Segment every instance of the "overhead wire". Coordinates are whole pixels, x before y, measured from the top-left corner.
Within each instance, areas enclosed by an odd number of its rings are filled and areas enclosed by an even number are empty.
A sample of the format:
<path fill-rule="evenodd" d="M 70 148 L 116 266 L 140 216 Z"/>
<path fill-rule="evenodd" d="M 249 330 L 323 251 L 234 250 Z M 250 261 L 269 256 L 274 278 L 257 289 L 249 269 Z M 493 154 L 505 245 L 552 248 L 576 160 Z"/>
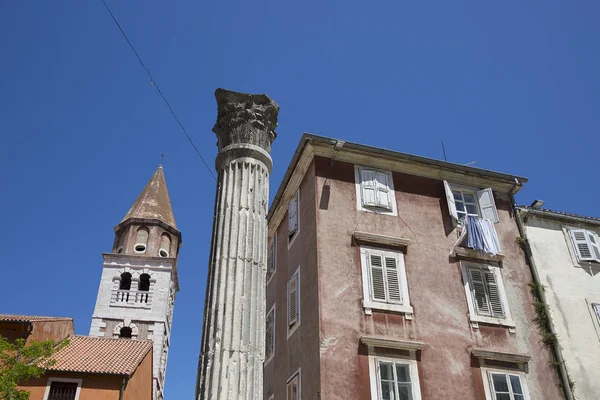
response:
<path fill-rule="evenodd" d="M 199 151 L 186 129 L 177 116 L 173 108 L 161 90 L 158 84 L 153 77 L 149 68 L 145 64 L 131 42 L 108 5 L 105 0 L 101 0 L 111 17 L 117 27 L 133 52 L 137 58 L 139 63 L 144 69 L 150 79 L 150 83 L 155 87 L 158 93 L 165 103 L 170 111 L 174 119 L 180 127 L 197 154 L 215 181 L 217 181 L 217 178 Z"/>

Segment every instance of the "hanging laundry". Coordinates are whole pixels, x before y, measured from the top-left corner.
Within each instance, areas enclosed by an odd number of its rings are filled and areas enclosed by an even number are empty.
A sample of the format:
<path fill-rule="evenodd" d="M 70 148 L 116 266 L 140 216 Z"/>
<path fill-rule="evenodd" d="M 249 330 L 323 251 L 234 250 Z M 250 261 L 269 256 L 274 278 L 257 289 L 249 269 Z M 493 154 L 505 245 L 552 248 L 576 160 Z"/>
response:
<path fill-rule="evenodd" d="M 494 255 L 500 254 L 500 247 L 498 238 L 495 230 L 494 223 L 490 220 L 482 219 L 478 217 L 468 216 L 466 221 L 467 237 L 467 247 L 485 252 Z"/>

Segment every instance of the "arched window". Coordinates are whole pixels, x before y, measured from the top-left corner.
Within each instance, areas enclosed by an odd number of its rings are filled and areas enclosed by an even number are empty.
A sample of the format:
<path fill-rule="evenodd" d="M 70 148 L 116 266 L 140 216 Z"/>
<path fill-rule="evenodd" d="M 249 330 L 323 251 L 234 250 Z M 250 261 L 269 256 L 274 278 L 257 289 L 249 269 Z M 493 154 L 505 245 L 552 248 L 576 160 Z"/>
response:
<path fill-rule="evenodd" d="M 162 257 L 169 257 L 169 253 L 171 242 L 170 236 L 165 233 L 163 233 L 161 237 L 161 242 L 159 252 L 159 256 Z"/>
<path fill-rule="evenodd" d="M 146 250 L 149 233 L 148 229 L 144 227 L 138 229 L 136 237 L 136 240 L 134 248 L 135 253 L 145 253 Z"/>
<path fill-rule="evenodd" d="M 132 275 L 128 272 L 121 273 L 121 277 L 119 286 L 119 290 L 130 290 L 131 286 L 132 279 Z"/>
<path fill-rule="evenodd" d="M 131 339 L 132 337 L 132 329 L 129 327 L 122 327 L 120 330 L 119 334 L 119 338 L 124 339 Z"/>
<path fill-rule="evenodd" d="M 150 285 L 150 275 L 146 273 L 144 273 L 140 275 L 139 290 L 142 291 L 149 291 Z"/>

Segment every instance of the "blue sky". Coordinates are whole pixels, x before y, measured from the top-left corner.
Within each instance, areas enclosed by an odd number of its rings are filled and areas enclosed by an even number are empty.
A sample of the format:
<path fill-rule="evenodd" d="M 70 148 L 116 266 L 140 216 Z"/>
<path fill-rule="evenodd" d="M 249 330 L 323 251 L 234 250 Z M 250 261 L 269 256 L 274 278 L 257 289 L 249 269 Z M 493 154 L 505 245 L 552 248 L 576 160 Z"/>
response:
<path fill-rule="evenodd" d="M 545 199 L 547 208 L 599 217 L 598 152 L 600 148 L 600 54 L 598 50 L 600 2 L 594 1 L 494 2 L 321 1 L 287 2 L 106 0 L 210 165 L 216 156 L 216 139 L 211 130 L 217 113 L 213 93 L 217 86 L 244 92 L 267 93 L 281 105 L 279 135 L 274 145 L 271 196 L 275 193 L 303 131 L 435 158 L 443 158 L 439 141 L 444 140 L 449 160 L 531 178 L 516 200 L 527 205 L 535 198 Z M 193 397 L 199 347 L 215 185 L 109 17 L 101 1 L 2 1 L 0 5 L 0 201 L 4 228 L 0 232 L 4 284 L 0 293 L 0 312 L 74 316 L 78 334 L 88 333 L 101 271 L 101 252 L 111 251 L 114 226 L 120 221 L 160 162 L 159 153 L 165 152 L 165 171 L 177 221 L 184 240 L 179 263 L 181 289 L 176 303 L 166 389 L 166 400 Z"/>

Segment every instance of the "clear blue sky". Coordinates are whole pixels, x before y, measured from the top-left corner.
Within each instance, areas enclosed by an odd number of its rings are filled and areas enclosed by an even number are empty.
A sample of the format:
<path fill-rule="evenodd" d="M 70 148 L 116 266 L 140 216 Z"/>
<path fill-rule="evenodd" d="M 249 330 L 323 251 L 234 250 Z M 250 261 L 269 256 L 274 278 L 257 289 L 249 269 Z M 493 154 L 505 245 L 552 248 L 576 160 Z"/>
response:
<path fill-rule="evenodd" d="M 217 116 L 213 92 L 218 87 L 247 92 L 267 93 L 281 105 L 279 135 L 274 145 L 271 197 L 276 191 L 303 131 L 441 159 L 440 139 L 445 141 L 449 161 L 530 177 L 530 181 L 516 199 L 524 204 L 541 197 L 549 208 L 599 217 L 600 72 L 600 2 L 594 1 L 481 2 L 449 1 L 307 1 L 294 3 L 278 1 L 107 1 L 210 165 L 214 165 L 216 139 L 211 130 Z M 166 387 L 166 399 L 192 399 L 195 384 L 215 186 L 111 20 L 100 0 L 30 1 L 0 1 L 0 188 L 2 271 L 0 312 L 74 316 L 78 333 L 87 335 L 101 272 L 101 252 L 111 251 L 113 227 L 120 221 L 158 165 L 160 152 L 166 153 L 165 171 L 177 221 L 184 238 L 179 265 L 182 289 L 177 297 Z"/>

